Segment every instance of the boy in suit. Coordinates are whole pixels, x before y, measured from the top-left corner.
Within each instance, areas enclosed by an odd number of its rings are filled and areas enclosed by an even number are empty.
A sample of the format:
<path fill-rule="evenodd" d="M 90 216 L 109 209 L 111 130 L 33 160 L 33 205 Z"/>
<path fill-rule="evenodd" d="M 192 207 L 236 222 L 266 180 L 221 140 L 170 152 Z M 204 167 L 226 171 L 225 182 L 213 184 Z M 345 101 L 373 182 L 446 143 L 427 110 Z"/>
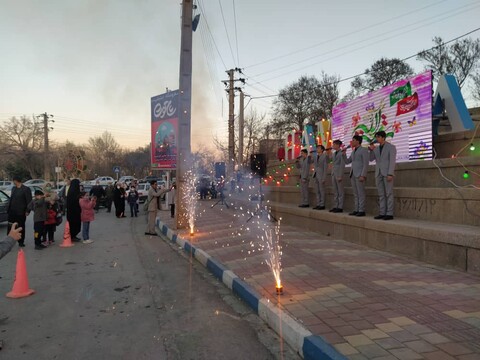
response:
<path fill-rule="evenodd" d="M 334 193 L 334 207 L 329 212 L 339 213 L 343 212 L 344 192 L 344 188 L 342 180 L 345 167 L 345 164 L 340 148 L 342 145 L 342 141 L 338 140 L 334 140 L 332 145 L 332 149 L 336 151 L 330 155 L 333 163 L 332 173 L 332 182 Z"/>
<path fill-rule="evenodd" d="M 377 148 L 372 142 L 369 147 L 370 153 L 370 161 L 376 160 L 375 173 L 375 178 L 379 199 L 379 215 L 375 216 L 374 219 L 393 220 L 394 202 L 393 189 L 394 171 L 396 163 L 396 147 L 392 144 L 386 142 L 386 135 L 385 131 L 380 131 L 375 134 L 376 140 L 379 144 Z"/>
<path fill-rule="evenodd" d="M 346 156 L 346 149 L 343 149 L 343 156 L 346 164 L 352 164 L 350 174 L 351 181 L 354 198 L 354 210 L 348 215 L 357 216 L 365 216 L 365 203 L 366 199 L 365 184 L 368 169 L 369 159 L 369 154 L 367 149 L 361 146 L 363 138 L 356 134 L 352 139 L 352 147 L 353 149 L 349 157 Z"/>
<path fill-rule="evenodd" d="M 317 148 L 317 153 L 314 162 L 314 174 L 313 176 L 314 180 L 314 184 L 316 192 L 317 206 L 313 209 L 320 210 L 325 209 L 325 182 L 327 170 L 327 154 L 324 146 L 319 144 L 316 148 Z"/>

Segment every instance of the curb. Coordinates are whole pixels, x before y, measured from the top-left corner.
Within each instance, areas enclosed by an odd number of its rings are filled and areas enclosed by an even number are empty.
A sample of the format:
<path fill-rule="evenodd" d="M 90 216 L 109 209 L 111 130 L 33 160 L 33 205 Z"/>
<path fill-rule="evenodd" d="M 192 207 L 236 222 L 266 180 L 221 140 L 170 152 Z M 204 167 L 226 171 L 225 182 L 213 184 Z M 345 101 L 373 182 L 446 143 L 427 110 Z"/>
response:
<path fill-rule="evenodd" d="M 347 358 L 341 354 L 321 337 L 313 334 L 290 316 L 275 306 L 267 299 L 262 297 L 247 283 L 241 279 L 234 273 L 204 251 L 193 246 L 189 241 L 182 238 L 175 233 L 164 223 L 157 218 L 156 224 L 163 234 L 172 242 L 180 246 L 208 269 L 216 278 L 222 282 L 254 310 L 256 314 L 270 326 L 276 333 L 281 335 L 286 342 L 303 358 L 307 360 L 346 360 Z"/>

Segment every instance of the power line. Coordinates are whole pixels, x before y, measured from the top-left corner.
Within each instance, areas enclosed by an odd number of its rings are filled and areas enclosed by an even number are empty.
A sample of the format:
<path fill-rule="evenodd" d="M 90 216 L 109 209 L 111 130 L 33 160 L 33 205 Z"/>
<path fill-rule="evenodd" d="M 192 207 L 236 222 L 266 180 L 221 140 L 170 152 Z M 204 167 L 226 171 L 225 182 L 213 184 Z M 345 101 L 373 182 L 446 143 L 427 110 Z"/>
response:
<path fill-rule="evenodd" d="M 237 26 L 236 13 L 235 0 L 231 0 L 233 1 L 233 10 L 234 18 L 235 36 L 236 49 L 237 57 L 237 61 L 239 65 L 240 63 L 239 55 L 238 36 Z"/>
<path fill-rule="evenodd" d="M 465 33 L 439 45 L 434 46 L 426 50 L 423 50 L 407 57 L 401 59 L 401 61 L 405 61 L 414 57 L 418 56 L 421 52 L 426 51 L 430 51 L 437 48 L 445 45 L 476 32 L 480 30 L 480 27 Z M 335 84 L 353 79 L 359 76 L 362 76 L 366 74 L 366 72 L 365 72 L 345 78 L 339 80 L 331 83 L 323 84 L 323 86 L 327 86 Z M 275 97 L 279 95 L 280 94 L 274 94 L 270 95 L 256 97 L 252 97 L 252 99 L 262 99 L 266 98 Z"/>
<path fill-rule="evenodd" d="M 440 15 L 447 15 L 442 18 L 438 18 L 438 14 L 431 22 L 424 22 L 428 19 L 425 19 L 382 33 L 384 35 L 394 33 L 394 35 L 389 37 L 384 37 L 379 40 L 377 36 L 374 36 L 342 46 L 319 55 L 316 55 L 297 62 L 284 65 L 255 75 L 256 77 L 261 76 L 312 60 L 345 49 L 347 49 L 353 45 L 361 44 L 373 40 L 370 44 L 356 48 L 327 59 L 320 61 L 316 61 L 312 63 L 295 69 L 285 73 L 280 74 L 270 78 L 262 80 L 264 82 L 272 80 L 289 74 L 324 62 L 353 52 L 354 51 L 363 49 L 369 46 L 378 44 L 379 42 L 388 40 L 419 29 L 440 21 L 466 12 L 480 6 L 479 4 L 472 3 L 455 10 L 457 12 L 445 12 Z M 420 24 L 419 26 L 405 30 L 404 29 L 410 26 L 417 25 L 415 24 Z M 457 11 L 460 9 L 471 6 L 474 5 L 473 7 L 463 10 Z"/>
<path fill-rule="evenodd" d="M 227 39 L 230 50 L 234 64 L 236 65 L 238 64 L 235 60 L 235 59 L 232 48 L 228 33 L 227 29 L 224 15 L 223 10 L 223 8 L 221 4 L 221 0 L 218 0 L 219 6 L 220 6 L 221 14 L 223 21 L 223 23 Z"/>
<path fill-rule="evenodd" d="M 309 50 L 328 43 L 347 37 L 351 35 L 357 34 L 366 30 L 382 25 L 412 14 L 433 6 L 437 6 L 441 3 L 449 0 L 443 0 L 441 1 L 437 1 L 421 8 L 414 10 L 408 12 L 371 25 L 367 26 L 363 28 L 346 33 L 325 41 L 320 42 L 310 46 L 287 53 L 283 55 L 276 56 L 261 62 L 250 65 L 245 67 L 245 69 L 251 68 L 293 55 L 302 52 Z"/>

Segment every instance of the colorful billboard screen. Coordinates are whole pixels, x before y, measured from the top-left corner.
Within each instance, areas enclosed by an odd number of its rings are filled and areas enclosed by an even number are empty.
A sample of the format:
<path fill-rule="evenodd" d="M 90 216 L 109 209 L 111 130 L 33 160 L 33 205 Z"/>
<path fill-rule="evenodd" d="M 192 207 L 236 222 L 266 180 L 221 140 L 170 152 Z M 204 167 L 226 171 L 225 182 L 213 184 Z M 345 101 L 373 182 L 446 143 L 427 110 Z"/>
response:
<path fill-rule="evenodd" d="M 177 145 L 178 133 L 178 90 L 165 93 L 151 98 L 151 166 L 153 169 L 172 170 L 176 168 Z"/>
<path fill-rule="evenodd" d="M 378 90 L 337 106 L 333 110 L 331 130 L 333 140 L 339 139 L 348 145 L 354 135 L 360 135 L 364 138 L 362 145 L 366 146 L 375 139 L 375 133 L 382 130 L 386 132 L 388 141 L 392 142 L 397 147 L 397 162 L 402 162 L 432 158 L 432 77 L 431 70 L 416 76 L 402 80 Z"/>

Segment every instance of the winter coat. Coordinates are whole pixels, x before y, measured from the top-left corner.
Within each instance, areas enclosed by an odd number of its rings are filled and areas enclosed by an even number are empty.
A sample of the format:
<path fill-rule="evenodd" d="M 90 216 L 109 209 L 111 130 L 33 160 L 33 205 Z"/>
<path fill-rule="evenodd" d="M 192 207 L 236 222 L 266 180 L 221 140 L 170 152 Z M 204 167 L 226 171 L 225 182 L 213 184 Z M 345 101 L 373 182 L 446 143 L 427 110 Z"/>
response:
<path fill-rule="evenodd" d="M 94 199 L 89 199 L 81 198 L 79 201 L 80 206 L 81 210 L 81 221 L 84 222 L 90 222 L 94 220 L 95 215 L 94 208 L 96 204 L 96 200 Z"/>
<path fill-rule="evenodd" d="M 44 198 L 39 198 L 41 199 L 33 199 L 29 205 L 28 206 L 28 211 L 34 211 L 34 216 L 33 218 L 34 222 L 45 222 L 47 218 L 47 204 Z"/>

